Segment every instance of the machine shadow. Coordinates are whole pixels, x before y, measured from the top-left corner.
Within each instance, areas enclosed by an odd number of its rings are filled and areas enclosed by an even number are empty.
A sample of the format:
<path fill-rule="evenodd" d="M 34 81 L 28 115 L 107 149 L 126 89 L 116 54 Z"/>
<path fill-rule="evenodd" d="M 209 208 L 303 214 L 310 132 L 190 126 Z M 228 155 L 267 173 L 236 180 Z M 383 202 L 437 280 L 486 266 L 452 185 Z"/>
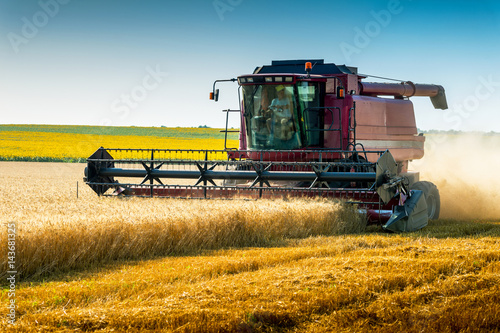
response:
<path fill-rule="evenodd" d="M 292 238 L 273 241 L 268 244 L 256 247 L 226 247 L 224 248 L 196 250 L 186 253 L 176 253 L 161 255 L 157 255 L 139 260 L 135 259 L 124 259 L 111 262 L 99 263 L 85 268 L 73 269 L 69 271 L 61 271 L 33 277 L 28 277 L 22 280 L 22 285 L 27 286 L 39 285 L 51 282 L 66 282 L 85 279 L 93 277 L 97 274 L 108 274 L 114 271 L 132 268 L 142 264 L 155 262 L 170 258 L 193 257 L 203 257 L 226 256 L 228 251 L 246 251 L 254 249 L 297 247 L 305 247 L 314 245 L 314 240 L 308 245 L 310 239 L 322 239 L 321 243 L 327 243 L 329 239 L 349 236 L 359 238 L 375 236 L 385 238 L 402 237 L 407 238 L 410 242 L 416 239 L 423 238 L 427 238 L 444 239 L 448 238 L 459 239 L 465 239 L 489 237 L 500 237 L 500 218 L 498 221 L 490 220 L 474 220 L 439 219 L 429 221 L 428 226 L 420 230 L 414 232 L 400 233 L 395 233 L 384 231 L 380 225 L 369 225 L 363 233 L 353 233 L 331 236 L 314 236 L 306 238 Z"/>

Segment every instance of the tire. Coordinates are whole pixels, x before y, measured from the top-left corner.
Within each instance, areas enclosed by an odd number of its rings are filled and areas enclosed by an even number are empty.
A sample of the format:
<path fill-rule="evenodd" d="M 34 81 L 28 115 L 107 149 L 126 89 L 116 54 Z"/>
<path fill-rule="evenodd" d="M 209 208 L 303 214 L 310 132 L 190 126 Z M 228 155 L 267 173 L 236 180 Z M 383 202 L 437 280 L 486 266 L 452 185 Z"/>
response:
<path fill-rule="evenodd" d="M 439 192 L 435 184 L 427 181 L 420 181 L 415 183 L 411 186 L 411 190 L 419 190 L 423 191 L 426 201 L 428 209 L 428 214 L 429 220 L 439 219 L 440 209 L 440 197 Z"/>

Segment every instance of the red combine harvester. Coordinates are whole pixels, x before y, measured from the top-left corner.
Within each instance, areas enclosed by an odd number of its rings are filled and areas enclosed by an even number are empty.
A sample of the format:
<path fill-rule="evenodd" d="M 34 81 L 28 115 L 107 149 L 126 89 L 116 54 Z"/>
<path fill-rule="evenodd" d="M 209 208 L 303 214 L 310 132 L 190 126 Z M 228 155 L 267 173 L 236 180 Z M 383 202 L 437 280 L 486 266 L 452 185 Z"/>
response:
<path fill-rule="evenodd" d="M 99 195 L 155 196 L 193 198 L 249 198 L 314 197 L 339 198 L 358 205 L 360 211 L 366 214 L 369 222 L 381 224 L 385 231 L 414 231 L 426 226 L 429 220 L 439 217 L 440 203 L 439 192 L 434 184 L 419 179 L 419 173 L 408 171 L 408 161 L 423 158 L 425 137 L 417 133 L 413 105 L 408 98 L 414 96 L 429 96 L 435 108 L 446 109 L 447 103 L 443 86 L 408 82 L 388 83 L 362 82 L 367 76 L 358 74 L 356 68 L 326 63 L 322 60 L 295 60 L 291 61 L 273 61 L 271 65 L 256 68 L 253 74 L 243 75 L 235 79 L 215 81 L 211 99 L 218 101 L 217 82 L 238 82 L 241 110 L 226 110 L 225 150 L 120 149 L 98 149 L 87 161 L 84 181 Z M 228 115 L 236 111 L 241 118 L 239 148 L 227 148 Z"/>

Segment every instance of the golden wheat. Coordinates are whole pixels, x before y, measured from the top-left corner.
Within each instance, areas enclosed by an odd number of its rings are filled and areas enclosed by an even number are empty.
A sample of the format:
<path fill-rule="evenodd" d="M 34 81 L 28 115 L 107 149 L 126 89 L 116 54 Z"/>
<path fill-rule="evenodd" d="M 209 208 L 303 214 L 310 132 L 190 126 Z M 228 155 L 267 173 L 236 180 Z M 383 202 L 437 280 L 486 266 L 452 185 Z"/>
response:
<path fill-rule="evenodd" d="M 499 320 L 500 244 L 497 239 L 437 239 L 416 235 L 374 235 L 309 238 L 295 241 L 295 246 L 275 248 L 218 251 L 190 257 L 172 257 L 141 262 L 121 263 L 85 273 L 63 277 L 51 282 L 25 284 L 18 293 L 20 320 L 10 331 L 71 330 L 196 332 L 245 331 L 355 332 L 362 331 L 409 332 L 426 331 L 454 332 L 463 330 L 491 332 L 498 328 Z"/>
<path fill-rule="evenodd" d="M 80 182 L 79 199 L 76 198 L 76 183 L 83 175 L 84 164 L 0 162 L 0 222 L 16 222 L 18 229 L 16 266 L 25 280 L 16 285 L 16 325 L 6 324 L 7 307 L 0 308 L 0 330 L 11 332 L 59 331 L 198 332 L 437 332 L 499 332 L 500 321 L 500 223 L 446 220 L 432 221 L 428 227 L 418 232 L 401 235 L 379 233 L 376 228 L 362 235 L 314 236 L 359 231 L 351 211 L 328 201 L 207 201 L 101 198 Z M 0 304 L 7 304 L 9 299 L 5 288 L 1 293 Z M 0 242 L 6 243 L 5 227 L 0 233 Z M 7 255 L 1 252 L 2 263 Z"/>
<path fill-rule="evenodd" d="M 345 207 L 341 204 L 325 200 L 259 201 L 205 201 L 165 199 L 117 198 L 98 197 L 86 186 L 80 189 L 80 197 L 76 199 L 76 183 L 84 167 L 80 164 L 1 162 L 0 167 L 1 175 L 0 191 L 11 194 L 2 197 L 0 216 L 4 222 L 15 222 L 19 231 L 17 242 L 18 255 L 17 266 L 22 278 L 44 275 L 54 272 L 86 267 L 119 259 L 139 259 L 162 255 L 194 253 L 201 250 L 249 246 L 267 246 L 289 238 L 303 238 L 316 235 L 329 235 L 341 233 L 358 232 L 365 222 L 352 207 Z M 7 248 L 1 248 L 0 256 L 4 273 L 7 263 Z M 21 180 L 14 190 L 9 184 L 11 179 Z M 0 241 L 6 240 L 4 233 Z M 68 177 L 60 177 L 62 172 Z M 36 171 L 36 176 L 30 170 Z"/>

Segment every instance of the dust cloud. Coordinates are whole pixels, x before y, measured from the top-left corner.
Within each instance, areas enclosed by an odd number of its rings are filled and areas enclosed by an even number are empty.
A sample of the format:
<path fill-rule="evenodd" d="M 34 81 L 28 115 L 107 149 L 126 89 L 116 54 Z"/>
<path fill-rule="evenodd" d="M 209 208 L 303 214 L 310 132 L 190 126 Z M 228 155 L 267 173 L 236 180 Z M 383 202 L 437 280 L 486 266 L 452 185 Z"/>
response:
<path fill-rule="evenodd" d="M 423 159 L 411 162 L 410 169 L 421 172 L 420 179 L 430 181 L 436 184 L 439 190 L 441 199 L 441 211 L 440 218 L 448 218 L 473 220 L 493 220 L 500 221 L 500 135 L 483 135 L 477 134 L 445 135 L 432 134 L 434 135 L 426 135 L 425 155 Z"/>

